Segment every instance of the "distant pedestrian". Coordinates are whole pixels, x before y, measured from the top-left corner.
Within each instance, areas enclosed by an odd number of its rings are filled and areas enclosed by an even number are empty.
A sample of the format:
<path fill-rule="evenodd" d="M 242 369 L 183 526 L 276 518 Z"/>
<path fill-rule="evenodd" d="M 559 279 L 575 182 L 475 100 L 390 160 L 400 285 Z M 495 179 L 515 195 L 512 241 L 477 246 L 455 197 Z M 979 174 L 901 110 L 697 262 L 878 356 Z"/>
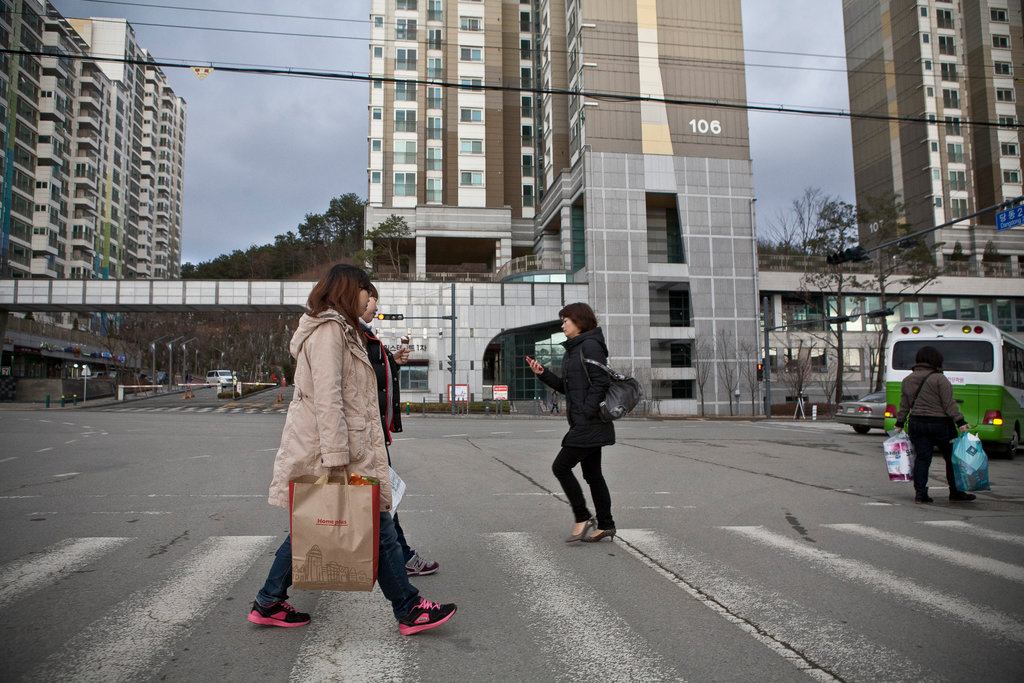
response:
<path fill-rule="evenodd" d="M 567 340 L 563 342 L 564 352 L 561 378 L 530 357 L 526 357 L 529 367 L 550 388 L 565 395 L 567 420 L 570 428 L 563 438 L 561 450 L 553 462 L 552 470 L 562 487 L 571 505 L 576 522 L 566 542 L 595 542 L 615 535 L 616 530 L 611 511 L 610 493 L 601 469 L 602 447 L 615 444 L 614 426 L 601 420 L 599 406 L 610 384 L 610 378 L 605 371 L 583 361 L 584 357 L 607 365 L 608 350 L 594 312 L 588 304 L 579 302 L 567 305 L 559 313 Z M 581 464 L 582 473 L 590 488 L 596 515 L 591 517 L 581 488 L 572 471 L 575 464 Z"/>
<path fill-rule="evenodd" d="M 407 346 L 398 350 L 393 354 L 377 337 L 369 322 L 374 319 L 378 309 L 379 292 L 371 282 L 368 303 L 360 321 L 367 344 L 367 355 L 377 377 L 378 403 L 386 447 L 388 447 L 388 463 L 391 464 L 389 447 L 392 443 L 391 433 L 402 433 L 399 367 L 407 362 L 410 352 Z M 434 574 L 439 570 L 439 564 L 435 561 L 427 561 L 409 546 L 396 512 L 393 516 L 394 526 L 403 554 L 409 576 L 420 576 Z"/>
<path fill-rule="evenodd" d="M 381 591 L 390 602 L 401 634 L 408 635 L 436 627 L 450 619 L 456 611 L 455 604 L 437 604 L 421 598 L 417 589 L 410 584 L 390 513 L 392 505 L 386 451 L 377 408 L 375 374 L 366 354 L 364 337 L 359 328 L 359 320 L 367 305 L 371 283 L 365 272 L 354 266 L 339 263 L 314 286 L 289 348 L 296 361 L 294 396 L 286 418 L 280 446 L 275 459 L 269 502 L 287 508 L 289 504 L 289 482 L 303 475 L 364 475 L 379 479 L 380 508 L 378 582 Z M 292 557 L 290 533 L 278 550 L 263 588 L 259 592 L 248 617 L 249 622 L 269 626 L 296 627 L 310 623 L 310 615 L 298 612 L 286 602 L 292 581 Z"/>
<path fill-rule="evenodd" d="M 550 410 L 549 414 L 556 414 L 560 412 L 557 396 L 553 394 L 551 398 L 550 406 Z"/>
<path fill-rule="evenodd" d="M 934 449 L 938 448 L 945 462 L 950 502 L 966 502 L 974 500 L 977 496 L 957 490 L 952 462 L 952 440 L 956 438 L 957 432 L 965 433 L 969 426 L 959 409 L 953 396 L 952 385 L 942 372 L 943 357 L 940 351 L 932 346 L 924 346 L 917 351 L 912 373 L 902 380 L 900 403 L 895 425 L 897 431 L 901 430 L 909 415 L 908 435 L 914 448 L 915 458 L 913 473 L 916 504 L 930 504 L 934 501 L 928 494 L 929 471 Z"/>

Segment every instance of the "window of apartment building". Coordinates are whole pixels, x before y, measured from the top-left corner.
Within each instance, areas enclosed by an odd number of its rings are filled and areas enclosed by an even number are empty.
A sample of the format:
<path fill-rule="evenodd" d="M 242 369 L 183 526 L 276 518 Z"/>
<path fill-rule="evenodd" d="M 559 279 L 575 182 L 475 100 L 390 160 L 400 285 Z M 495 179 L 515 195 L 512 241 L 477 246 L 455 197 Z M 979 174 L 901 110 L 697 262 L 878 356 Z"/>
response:
<path fill-rule="evenodd" d="M 372 139 L 371 142 L 371 151 L 378 152 L 382 150 L 382 140 L 378 139 Z"/>
<path fill-rule="evenodd" d="M 483 141 L 479 139 L 462 139 L 460 142 L 460 152 L 463 154 L 473 154 L 478 155 L 483 153 Z"/>
<path fill-rule="evenodd" d="M 968 200 L 964 198 L 952 198 L 950 201 L 951 218 L 958 218 L 967 215 L 969 211 L 968 208 Z"/>
<path fill-rule="evenodd" d="M 998 88 L 996 90 L 996 97 L 997 101 L 1006 102 L 1013 102 L 1015 98 L 1014 97 L 1014 92 L 1012 89 Z"/>
<path fill-rule="evenodd" d="M 1003 171 L 1003 183 L 1011 183 L 1015 184 L 1020 183 L 1020 172 L 1017 170 L 1011 170 L 1007 171 Z"/>
<path fill-rule="evenodd" d="M 374 28 L 383 28 L 384 20 L 383 16 L 372 16 Z"/>
<path fill-rule="evenodd" d="M 416 128 L 416 110 L 395 110 L 395 125 L 394 130 L 397 132 L 415 132 Z"/>
<path fill-rule="evenodd" d="M 428 117 L 427 122 L 427 139 L 442 139 L 442 119 L 439 117 Z"/>
<path fill-rule="evenodd" d="M 960 143 L 947 143 L 947 163 L 961 163 L 964 161 L 963 150 L 963 145 Z"/>
<path fill-rule="evenodd" d="M 953 15 L 951 10 L 938 9 L 936 12 L 936 23 L 938 28 L 943 29 L 954 29 L 953 20 Z"/>
<path fill-rule="evenodd" d="M 381 171 L 372 171 L 370 180 L 372 184 L 379 184 L 381 181 Z"/>
<path fill-rule="evenodd" d="M 528 89 L 533 87 L 532 80 L 532 69 L 529 67 L 521 67 L 521 88 Z"/>
<path fill-rule="evenodd" d="M 395 196 L 416 196 L 416 172 L 396 172 L 394 175 L 394 192 Z"/>
<path fill-rule="evenodd" d="M 474 47 L 460 47 L 460 61 L 466 61 L 477 62 L 482 61 L 482 49 Z"/>
<path fill-rule="evenodd" d="M 416 101 L 417 85 L 415 82 L 403 81 L 395 82 L 395 101 Z"/>
<path fill-rule="evenodd" d="M 372 49 L 374 58 L 383 58 L 383 46 L 379 46 L 375 45 Z"/>
<path fill-rule="evenodd" d="M 1008 22 L 1006 9 L 992 8 L 990 12 L 991 21 L 1000 22 Z"/>
<path fill-rule="evenodd" d="M 1012 67 L 1011 63 L 1005 62 L 994 62 L 994 71 L 996 75 L 1012 75 Z"/>
<path fill-rule="evenodd" d="M 1018 148 L 1017 144 L 1013 143 L 1001 143 L 1001 155 L 1006 156 L 1018 156 Z"/>
<path fill-rule="evenodd" d="M 394 164 L 416 164 L 416 156 L 417 146 L 415 141 L 396 141 L 394 147 Z"/>
<path fill-rule="evenodd" d="M 441 0 L 428 0 L 428 21 L 442 21 L 442 9 Z"/>
<path fill-rule="evenodd" d="M 442 74 L 442 60 L 439 58 L 428 58 L 427 65 L 427 78 L 441 78 Z"/>
<path fill-rule="evenodd" d="M 371 111 L 371 115 L 373 120 L 382 120 L 382 109 L 377 107 L 373 107 Z"/>
<path fill-rule="evenodd" d="M 689 291 L 669 290 L 669 323 L 671 327 L 689 327 L 691 323 L 690 300 Z"/>
<path fill-rule="evenodd" d="M 417 50 L 408 48 L 396 48 L 396 57 L 395 70 L 416 70 L 417 66 Z"/>
<path fill-rule="evenodd" d="M 372 83 L 372 87 L 375 89 L 381 89 L 383 86 L 383 81 L 379 79 L 373 79 Z"/>
<path fill-rule="evenodd" d="M 427 147 L 427 157 L 426 166 L 427 170 L 442 170 L 442 149 L 438 147 Z"/>
<path fill-rule="evenodd" d="M 1012 116 L 998 116 L 998 122 L 1000 126 L 1012 127 L 1016 125 L 1016 117 Z"/>
<path fill-rule="evenodd" d="M 670 344 L 670 367 L 675 368 L 685 368 L 692 367 L 692 348 L 690 342 L 674 342 Z"/>
<path fill-rule="evenodd" d="M 521 101 L 522 113 L 522 117 L 527 118 L 533 118 L 533 96 L 522 96 Z"/>
<path fill-rule="evenodd" d="M 938 197 L 934 198 L 934 206 L 937 207 L 942 207 L 943 205 L 943 200 L 941 197 Z"/>
<path fill-rule="evenodd" d="M 938 169 L 932 169 L 932 176 L 933 180 L 940 180 L 941 178 L 941 171 Z"/>
<path fill-rule="evenodd" d="M 534 159 L 534 154 L 522 154 L 522 175 L 525 177 L 533 177 L 535 172 Z"/>
<path fill-rule="evenodd" d="M 465 77 L 460 79 L 460 90 L 474 92 L 482 90 L 482 78 L 475 78 Z"/>
<path fill-rule="evenodd" d="M 945 117 L 945 131 L 947 135 L 954 135 L 958 136 L 962 134 L 961 121 L 959 117 Z"/>
<path fill-rule="evenodd" d="M 417 0 L 396 0 L 396 9 L 403 10 L 417 10 Z"/>
<path fill-rule="evenodd" d="M 523 207 L 533 207 L 535 203 L 534 190 L 534 186 L 531 184 L 525 184 L 522 188 L 522 199 Z"/>
<path fill-rule="evenodd" d="M 465 186 L 483 186 L 483 173 L 478 171 L 463 171 L 460 175 L 460 185 Z"/>
<path fill-rule="evenodd" d="M 460 17 L 460 30 L 465 31 L 477 32 L 482 31 L 482 20 L 478 17 Z"/>
<path fill-rule="evenodd" d="M 956 55 L 954 36 L 939 36 L 939 53 L 943 55 Z"/>
<path fill-rule="evenodd" d="M 427 48 L 430 49 L 440 50 L 442 47 L 442 33 L 441 29 L 428 29 L 427 40 Z"/>
<path fill-rule="evenodd" d="M 442 180 L 439 178 L 428 178 L 426 182 L 426 202 L 440 202 L 441 200 Z"/>
<path fill-rule="evenodd" d="M 955 63 L 947 62 L 941 62 L 940 65 L 941 79 L 947 81 L 958 81 L 957 65 Z"/>
<path fill-rule="evenodd" d="M 951 89 L 943 89 L 943 106 L 946 108 L 959 108 L 959 95 L 957 90 Z"/>
<path fill-rule="evenodd" d="M 926 7 L 921 7 L 920 10 L 920 16 L 925 17 L 929 16 L 928 15 L 928 8 Z"/>
<path fill-rule="evenodd" d="M 402 18 L 396 20 L 396 39 L 401 40 L 417 40 L 417 20 L 413 19 L 400 19 Z"/>
<path fill-rule="evenodd" d="M 434 87 L 432 86 L 427 88 L 427 108 L 437 109 L 442 107 L 442 87 Z"/>
<path fill-rule="evenodd" d="M 926 33 L 922 33 L 922 42 L 927 44 L 930 43 L 930 34 Z"/>
<path fill-rule="evenodd" d="M 460 108 L 460 122 L 483 122 L 483 110 L 474 108 Z"/>
<path fill-rule="evenodd" d="M 522 143 L 525 146 L 533 146 L 533 125 L 524 125 L 521 127 Z"/>
<path fill-rule="evenodd" d="M 527 33 L 531 32 L 531 19 L 530 12 L 526 11 L 520 11 L 520 33 Z"/>
<path fill-rule="evenodd" d="M 966 175 L 965 171 L 953 170 L 948 171 L 949 181 L 949 190 L 967 190 L 966 179 Z"/>
<path fill-rule="evenodd" d="M 992 37 L 992 44 L 994 48 L 1010 48 L 1010 41 L 1009 36 L 1004 35 L 1000 35 L 994 34 Z"/>
<path fill-rule="evenodd" d="M 929 97 L 934 97 L 934 88 L 930 86 L 929 86 L 927 87 L 926 88 L 926 96 Z"/>
<path fill-rule="evenodd" d="M 532 41 L 529 39 L 520 39 L 520 56 L 522 60 L 531 60 L 532 56 Z"/>

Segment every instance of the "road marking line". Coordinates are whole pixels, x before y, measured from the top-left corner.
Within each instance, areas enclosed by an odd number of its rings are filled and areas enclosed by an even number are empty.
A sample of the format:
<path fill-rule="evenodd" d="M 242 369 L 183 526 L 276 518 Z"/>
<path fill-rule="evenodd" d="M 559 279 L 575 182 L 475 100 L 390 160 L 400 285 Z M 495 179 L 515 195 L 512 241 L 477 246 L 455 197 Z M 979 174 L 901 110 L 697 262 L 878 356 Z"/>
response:
<path fill-rule="evenodd" d="M 512 434 L 515 432 L 507 431 L 499 431 L 495 432 L 492 432 L 489 434 L 494 435 L 499 435 Z"/>
<path fill-rule="evenodd" d="M 0 499 L 9 500 L 17 500 L 35 498 L 39 498 L 42 496 L 37 494 L 35 495 L 24 495 L 0 496 Z"/>
<path fill-rule="evenodd" d="M 464 437 L 468 436 L 468 434 L 467 434 L 450 434 L 446 435 L 442 435 L 442 438 Z"/>
<path fill-rule="evenodd" d="M 186 638 L 192 627 L 218 605 L 233 583 L 246 573 L 253 562 L 264 557 L 267 546 L 276 538 L 271 536 L 223 536 L 207 538 L 181 562 L 177 563 L 174 573 L 154 588 L 138 590 L 78 634 L 27 677 L 33 680 L 86 680 L 125 681 L 145 679 L 153 673 L 153 661 L 172 655 L 172 641 Z"/>
<path fill-rule="evenodd" d="M 0 567 L 0 607 L 55 582 L 66 576 L 74 573 L 91 562 L 114 549 L 129 542 L 133 538 L 115 537 L 66 539 L 45 549 L 40 553 L 35 553 Z"/>
<path fill-rule="evenodd" d="M 935 526 L 958 532 L 965 532 L 975 536 L 983 537 L 988 539 L 1020 545 L 1024 545 L 1024 536 L 991 530 L 969 524 L 965 522 L 952 520 L 944 520 L 942 521 L 926 521 L 921 523 L 932 526 Z"/>
<path fill-rule="evenodd" d="M 308 627 L 289 679 L 294 682 L 321 681 L 337 681 L 341 672 L 346 683 L 372 683 L 415 679 L 417 671 L 407 652 L 413 647 L 413 640 L 400 635 L 391 607 L 377 585 L 371 593 L 323 591 L 317 604 L 315 617 Z"/>
<path fill-rule="evenodd" d="M 70 477 L 75 476 L 82 473 L 78 472 L 68 472 L 70 473 L 66 473 L 56 474 L 52 476 L 56 478 L 61 477 Z"/>
<path fill-rule="evenodd" d="M 17 458 L 16 456 L 12 456 L 12 457 L 5 458 L 1 460 L 0 459 L 0 463 L 16 460 Z"/>
<path fill-rule="evenodd" d="M 555 564 L 526 533 L 518 532 L 484 534 L 488 544 L 494 551 L 494 557 L 517 557 L 516 563 L 500 563 L 515 594 L 531 596 L 524 603 L 543 633 L 535 642 L 546 654 L 553 671 L 568 671 L 574 680 L 653 681 L 683 680 L 661 658 L 656 651 L 615 612 L 599 599 L 592 588 L 578 579 L 572 570 Z"/>
<path fill-rule="evenodd" d="M 40 453 L 48 451 L 53 450 L 53 447 L 46 447 L 35 451 L 38 453 Z"/>
<path fill-rule="evenodd" d="M 905 577 L 891 571 L 878 569 L 864 562 L 845 558 L 837 554 L 819 549 L 804 542 L 775 533 L 758 526 L 736 526 L 723 528 L 805 560 L 831 573 L 850 580 L 866 584 L 876 589 L 920 604 L 936 612 L 940 612 L 955 621 L 966 622 L 1013 641 L 1024 643 L 1024 623 L 998 611 L 937 590 L 930 590 L 909 582 Z"/>
<path fill-rule="evenodd" d="M 1020 583 L 1024 582 L 1024 568 L 994 559 L 975 555 L 936 544 L 858 524 L 824 524 L 825 528 L 832 528 L 852 533 L 874 540 L 890 544 L 896 547 L 940 559 L 955 565 L 967 568 L 973 571 L 987 573 L 997 577 Z"/>
<path fill-rule="evenodd" d="M 74 443 L 78 440 L 75 439 L 74 439 L 64 442 L 64 445 L 69 445 Z"/>

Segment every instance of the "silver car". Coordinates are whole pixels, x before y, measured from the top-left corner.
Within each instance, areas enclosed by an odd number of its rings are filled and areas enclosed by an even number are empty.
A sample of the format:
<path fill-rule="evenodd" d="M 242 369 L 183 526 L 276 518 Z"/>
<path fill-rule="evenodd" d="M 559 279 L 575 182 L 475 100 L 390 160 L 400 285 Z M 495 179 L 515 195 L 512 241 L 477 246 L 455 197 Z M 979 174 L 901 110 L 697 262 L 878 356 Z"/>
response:
<path fill-rule="evenodd" d="M 884 421 L 886 405 L 886 392 L 875 392 L 864 396 L 855 401 L 845 401 L 837 406 L 835 420 L 840 423 L 851 425 L 856 433 L 867 434 L 872 428 L 879 429 L 884 429 Z"/>

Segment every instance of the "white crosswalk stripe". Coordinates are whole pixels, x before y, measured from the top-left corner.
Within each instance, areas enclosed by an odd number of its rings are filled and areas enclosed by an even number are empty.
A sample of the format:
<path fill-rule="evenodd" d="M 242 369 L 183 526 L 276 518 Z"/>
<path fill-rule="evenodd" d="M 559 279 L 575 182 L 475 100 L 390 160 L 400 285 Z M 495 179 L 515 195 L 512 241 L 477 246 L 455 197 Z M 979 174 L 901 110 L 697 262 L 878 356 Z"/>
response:
<path fill-rule="evenodd" d="M 621 617 L 596 599 L 592 590 L 575 578 L 570 568 L 556 565 L 527 532 L 490 533 L 486 538 L 496 557 L 517 557 L 516 564 L 502 563 L 507 584 L 512 584 L 512 593 L 531 596 L 525 603 L 546 637 L 538 642 L 538 647 L 543 650 L 555 671 L 565 665 L 576 680 L 631 681 L 682 681 L 641 636 L 635 634 Z"/>
<path fill-rule="evenodd" d="M 222 536 L 207 538 L 178 565 L 172 576 L 152 589 L 138 591 L 73 638 L 61 649 L 28 675 L 28 679 L 42 681 L 121 681 L 142 680 L 151 669 L 154 662 L 170 655 L 172 641 L 187 634 L 191 623 L 211 610 L 216 603 L 215 599 L 240 577 L 275 538 L 271 536 Z"/>
<path fill-rule="evenodd" d="M 1024 545 L 1024 536 L 991 530 L 987 529 L 961 521 L 955 520 L 941 520 L 939 521 L 928 521 L 922 522 L 922 524 L 939 527 L 945 529 L 963 533 L 968 533 L 972 535 L 992 540 L 1019 545 Z"/>
<path fill-rule="evenodd" d="M 768 530 L 759 526 L 732 526 L 724 528 L 751 540 L 768 546 L 804 560 L 832 574 L 868 585 L 877 590 L 915 602 L 955 621 L 967 622 L 994 634 L 1015 642 L 1024 643 L 1024 623 L 985 605 L 974 604 L 960 597 L 923 587 L 891 571 L 876 568 L 865 562 L 846 558 L 834 553 L 810 546 L 806 543 Z"/>
<path fill-rule="evenodd" d="M 12 562 L 0 568 L 0 606 L 4 606 L 13 600 L 29 594 L 79 570 L 101 556 L 129 542 L 132 538 L 114 537 L 67 539 L 48 548 L 38 554 Z"/>
<path fill-rule="evenodd" d="M 856 534 L 874 540 L 889 544 L 904 550 L 913 551 L 979 572 L 986 573 L 1015 582 L 1024 582 L 1024 568 L 991 558 L 978 556 L 955 549 L 870 527 L 858 524 L 828 524 L 824 527 Z"/>

